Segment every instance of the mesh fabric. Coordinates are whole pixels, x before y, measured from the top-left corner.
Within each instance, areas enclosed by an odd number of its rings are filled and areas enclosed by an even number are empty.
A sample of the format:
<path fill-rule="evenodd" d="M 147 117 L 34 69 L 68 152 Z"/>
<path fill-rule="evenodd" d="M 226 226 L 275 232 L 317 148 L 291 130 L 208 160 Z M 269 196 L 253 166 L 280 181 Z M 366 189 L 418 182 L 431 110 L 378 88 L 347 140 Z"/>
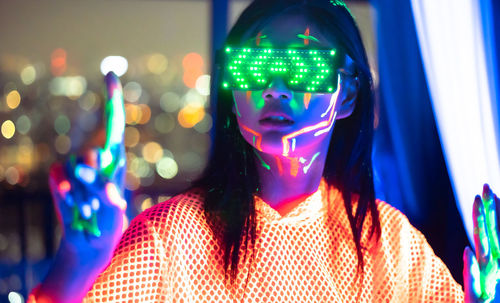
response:
<path fill-rule="evenodd" d="M 222 253 L 206 222 L 203 210 L 203 191 L 192 190 L 153 207 L 139 215 L 124 234 L 109 266 L 98 278 L 83 302 L 356 302 L 463 302 L 463 293 L 460 285 L 455 282 L 443 262 L 435 255 L 422 234 L 412 227 L 405 216 L 384 202 L 377 201 L 382 231 L 381 239 L 377 243 L 368 237 L 369 216 L 366 221 L 362 241 L 365 266 L 363 276 L 356 275 L 357 261 L 356 250 L 340 192 L 322 182 L 320 189 L 283 217 L 262 200 L 256 197 L 257 225 L 257 237 L 254 260 L 239 264 L 240 273 L 235 288 L 225 287 Z M 248 283 L 245 288 L 245 277 L 249 273 Z"/>

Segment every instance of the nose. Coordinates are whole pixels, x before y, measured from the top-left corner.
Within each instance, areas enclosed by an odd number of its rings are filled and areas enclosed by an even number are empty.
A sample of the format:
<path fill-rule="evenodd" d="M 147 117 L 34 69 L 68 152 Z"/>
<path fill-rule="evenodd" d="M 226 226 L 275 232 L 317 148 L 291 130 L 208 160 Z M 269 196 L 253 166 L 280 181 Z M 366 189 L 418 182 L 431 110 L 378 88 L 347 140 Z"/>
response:
<path fill-rule="evenodd" d="M 291 91 L 287 86 L 283 78 L 279 77 L 274 77 L 268 87 L 263 91 L 262 96 L 263 97 L 265 101 L 278 100 L 291 100 L 292 96 L 292 92 Z"/>

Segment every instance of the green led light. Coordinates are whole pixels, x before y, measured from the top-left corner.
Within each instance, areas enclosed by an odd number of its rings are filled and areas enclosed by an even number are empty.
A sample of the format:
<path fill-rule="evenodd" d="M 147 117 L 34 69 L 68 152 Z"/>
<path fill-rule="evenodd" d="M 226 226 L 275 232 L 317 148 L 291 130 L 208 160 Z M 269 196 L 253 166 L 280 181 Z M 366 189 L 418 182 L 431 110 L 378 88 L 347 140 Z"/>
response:
<path fill-rule="evenodd" d="M 231 52 L 231 48 L 229 47 L 228 47 L 225 49 L 226 53 L 227 53 Z"/>
<path fill-rule="evenodd" d="M 223 76 L 223 82 L 227 84 L 226 88 L 233 89 L 240 89 L 259 90 L 264 89 L 270 82 L 270 78 L 274 75 L 279 75 L 285 78 L 286 83 L 293 86 L 295 91 L 309 91 L 328 92 L 336 89 L 332 84 L 336 84 L 335 73 L 329 74 L 324 67 L 337 69 L 340 63 L 338 59 L 332 59 L 332 50 L 290 49 L 231 48 L 230 54 L 226 54 L 226 62 L 230 62 L 226 67 L 226 71 Z"/>
<path fill-rule="evenodd" d="M 228 87 L 228 83 L 226 82 L 224 82 L 223 85 L 226 89 Z"/>

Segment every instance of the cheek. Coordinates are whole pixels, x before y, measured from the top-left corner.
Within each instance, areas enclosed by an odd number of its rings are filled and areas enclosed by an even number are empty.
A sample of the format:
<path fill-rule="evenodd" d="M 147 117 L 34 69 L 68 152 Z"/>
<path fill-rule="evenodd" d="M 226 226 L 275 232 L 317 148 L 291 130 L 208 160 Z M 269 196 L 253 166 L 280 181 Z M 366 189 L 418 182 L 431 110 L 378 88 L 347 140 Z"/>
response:
<path fill-rule="evenodd" d="M 254 91 L 238 91 L 234 92 L 233 91 L 234 111 L 238 117 L 238 119 L 248 120 L 248 119 L 252 120 L 256 116 L 259 111 L 264 105 L 264 101 L 262 98 L 258 98 L 259 93 Z"/>

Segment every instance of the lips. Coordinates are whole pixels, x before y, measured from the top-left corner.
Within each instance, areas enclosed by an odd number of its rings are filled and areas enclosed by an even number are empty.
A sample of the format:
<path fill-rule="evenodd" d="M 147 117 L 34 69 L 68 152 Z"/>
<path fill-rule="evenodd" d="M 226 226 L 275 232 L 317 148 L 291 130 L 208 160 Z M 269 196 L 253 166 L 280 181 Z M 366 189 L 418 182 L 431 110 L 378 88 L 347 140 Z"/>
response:
<path fill-rule="evenodd" d="M 292 118 L 286 114 L 279 112 L 270 112 L 263 115 L 262 119 L 259 120 L 259 124 L 262 126 L 269 127 L 284 127 L 289 126 L 294 124 L 294 122 Z"/>

